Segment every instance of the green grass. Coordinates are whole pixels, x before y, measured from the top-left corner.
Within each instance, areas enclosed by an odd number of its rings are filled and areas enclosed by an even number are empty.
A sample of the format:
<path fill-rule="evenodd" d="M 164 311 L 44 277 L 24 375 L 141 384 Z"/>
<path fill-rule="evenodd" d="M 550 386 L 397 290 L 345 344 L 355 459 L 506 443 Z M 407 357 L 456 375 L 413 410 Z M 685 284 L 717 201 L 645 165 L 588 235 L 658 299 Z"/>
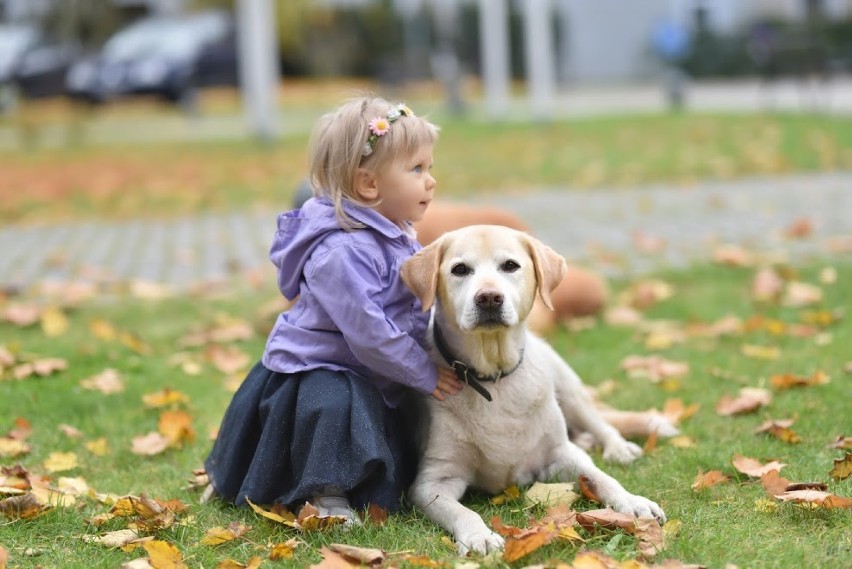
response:
<path fill-rule="evenodd" d="M 549 124 L 483 122 L 475 118 L 449 118 L 438 111 L 429 116 L 442 127 L 434 171 L 440 197 L 462 197 L 480 194 L 520 192 L 544 186 L 573 189 L 642 185 L 661 182 L 688 185 L 700 180 L 852 168 L 852 121 L 849 117 L 785 114 L 669 114 L 560 120 Z M 0 153 L 0 202 L 0 222 L 21 222 L 90 217 L 168 216 L 206 210 L 227 210 L 263 207 L 279 209 L 290 202 L 293 191 L 306 172 L 306 134 L 295 133 L 268 147 L 235 141 L 96 146 L 76 145 L 65 148 Z M 287 110 L 301 121 L 320 114 L 313 104 Z M 156 114 L 149 119 L 156 125 Z"/>
<path fill-rule="evenodd" d="M 75 452 L 81 461 L 77 469 L 52 476 L 82 476 L 95 491 L 179 499 L 191 505 L 186 524 L 157 532 L 157 537 L 176 544 L 190 567 L 213 567 L 227 557 L 245 562 L 252 554 L 266 558 L 265 545 L 296 537 L 304 542 L 289 562 L 265 562 L 263 566 L 303 566 L 320 561 L 318 550 L 324 544 L 341 542 L 393 551 L 412 551 L 453 565 L 454 554 L 440 539 L 445 533 L 416 513 L 393 515 L 384 526 L 303 534 L 260 518 L 252 512 L 214 502 L 198 506 L 196 493 L 183 488 L 193 469 L 201 465 L 210 447 L 209 433 L 216 428 L 231 395 L 224 387 L 224 375 L 205 362 L 201 375 L 188 375 L 171 361 L 181 351 L 203 362 L 203 348 L 178 348 L 178 341 L 191 330 L 208 329 L 224 314 L 249 320 L 257 333 L 253 339 L 231 343 L 255 359 L 261 353 L 271 317 L 258 315 L 261 307 L 277 293 L 268 288 L 219 298 L 182 298 L 153 302 L 129 298 L 92 300 L 69 310 L 70 328 L 64 335 L 48 339 L 38 326 L 23 328 L 0 322 L 0 336 L 7 345 L 24 353 L 67 358 L 68 370 L 49 377 L 0 382 L 0 435 L 8 433 L 18 416 L 32 422 L 31 454 L 0 460 L 6 467 L 18 461 L 34 474 L 46 474 L 42 463 L 52 451 Z M 852 497 L 852 481 L 830 481 L 828 472 L 841 451 L 826 448 L 838 434 L 852 435 L 849 414 L 850 375 L 842 370 L 851 357 L 852 323 L 844 319 L 827 328 L 831 343 L 757 333 L 714 339 L 692 339 L 661 352 L 667 358 L 690 362 L 691 372 L 673 393 L 646 381 L 626 378 L 618 365 L 626 355 L 647 353 L 641 335 L 634 330 L 601 325 L 579 333 L 557 332 L 551 341 L 591 385 L 613 377 L 619 388 L 605 400 L 620 408 L 658 407 L 674 396 L 702 406 L 681 428 L 698 446 L 684 450 L 661 442 L 655 451 L 629 467 L 603 466 L 630 490 L 658 501 L 683 526 L 661 557 L 720 567 L 730 562 L 741 567 L 840 567 L 852 556 L 849 511 L 808 510 L 788 503 L 770 512 L 757 511 L 754 501 L 766 497 L 759 485 L 735 473 L 729 462 L 735 452 L 760 459 L 777 458 L 788 464 L 781 474 L 794 481 L 827 481 L 830 492 Z M 10 567 L 115 567 L 144 553 L 127 553 L 84 542 L 80 537 L 125 527 L 120 519 L 96 529 L 88 520 L 109 508 L 86 497 L 74 509 L 55 508 L 32 520 L 0 520 L 0 543 L 11 555 Z M 753 304 L 748 297 L 751 270 L 703 266 L 660 276 L 675 285 L 676 295 L 649 310 L 648 317 L 707 322 L 731 313 L 744 318 L 758 313 L 792 322 L 800 321 L 800 310 Z M 130 453 L 132 437 L 156 430 L 159 411 L 143 407 L 141 396 L 169 386 L 188 394 L 196 441 L 150 458 Z M 740 417 L 719 417 L 714 411 L 716 400 L 745 386 L 764 386 L 774 373 L 808 374 L 820 369 L 832 376 L 828 385 L 774 392 L 774 402 L 764 411 Z M 139 336 L 152 350 L 141 356 L 122 343 L 97 339 L 88 324 L 98 317 Z M 584 547 L 601 550 L 621 560 L 635 556 L 635 539 L 621 532 L 609 531 L 590 536 Z M 480 495 L 465 500 L 488 520 L 497 513 L 506 522 L 523 526 L 527 517 L 541 512 L 523 509 L 518 502 L 495 507 Z M 78 382 L 111 366 L 128 381 L 124 393 L 108 395 L 82 389 Z M 751 431 L 766 418 L 798 417 L 793 427 L 803 441 L 793 446 Z M 207 529 L 238 520 L 253 526 L 244 538 L 214 548 L 197 544 Z M 851 311 L 852 301 L 847 293 L 852 264 L 838 264 L 838 284 L 825 287 L 824 308 Z M 570 561 L 580 548 L 576 545 L 552 544 L 511 565 L 516 568 L 553 559 Z M 690 487 L 699 470 L 721 469 L 734 480 L 695 494 Z M 779 346 L 782 357 L 771 361 L 746 358 L 739 349 L 745 343 Z M 85 450 L 83 442 L 100 437 L 108 439 L 109 453 L 101 458 Z M 57 428 L 65 422 L 83 431 L 84 439 L 70 439 Z M 813 264 L 799 270 L 804 281 L 813 282 L 823 265 Z M 596 507 L 584 499 L 575 506 L 578 510 Z M 725 370 L 723 380 L 713 369 Z"/>

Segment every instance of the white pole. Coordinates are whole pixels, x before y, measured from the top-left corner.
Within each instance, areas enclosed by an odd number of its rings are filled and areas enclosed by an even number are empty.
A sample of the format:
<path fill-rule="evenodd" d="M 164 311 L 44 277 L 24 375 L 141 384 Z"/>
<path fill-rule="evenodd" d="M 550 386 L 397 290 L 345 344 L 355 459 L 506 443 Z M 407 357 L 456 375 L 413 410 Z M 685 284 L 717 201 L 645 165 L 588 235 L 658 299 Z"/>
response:
<path fill-rule="evenodd" d="M 237 8 L 239 44 L 240 78 L 243 105 L 250 133 L 261 140 L 268 142 L 274 140 L 278 133 L 276 98 L 279 79 L 278 58 L 274 12 L 271 0 L 237 0 Z"/>
<path fill-rule="evenodd" d="M 549 116 L 552 108 L 555 86 L 555 63 L 551 21 L 552 5 L 551 0 L 526 0 L 521 4 L 525 7 L 524 20 L 525 24 L 526 70 L 529 88 L 530 103 L 533 107 L 533 113 L 539 118 L 545 118 Z"/>
<path fill-rule="evenodd" d="M 509 46 L 507 8 L 505 0 L 479 0 L 480 49 L 482 61 L 482 77 L 485 96 L 486 109 L 491 116 L 498 117 L 504 114 L 507 109 L 509 98 Z"/>

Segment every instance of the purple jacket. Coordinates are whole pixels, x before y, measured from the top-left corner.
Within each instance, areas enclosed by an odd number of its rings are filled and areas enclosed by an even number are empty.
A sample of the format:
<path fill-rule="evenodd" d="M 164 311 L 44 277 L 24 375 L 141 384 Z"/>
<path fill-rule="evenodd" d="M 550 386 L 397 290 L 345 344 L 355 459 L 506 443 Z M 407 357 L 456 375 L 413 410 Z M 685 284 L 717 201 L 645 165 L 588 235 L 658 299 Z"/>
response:
<path fill-rule="evenodd" d="M 290 374 L 319 368 L 339 371 L 350 370 L 367 379 L 381 391 L 387 404 L 396 407 L 406 385 L 430 394 L 437 386 L 437 370 L 421 344 L 428 322 L 428 313 L 423 313 L 419 302 L 400 279 L 401 264 L 422 247 L 415 239 L 375 211 L 345 201 L 346 214 L 366 227 L 348 233 L 339 227 L 332 202 L 325 198 L 311 198 L 301 208 L 279 215 L 277 232 L 270 250 L 270 258 L 277 267 L 279 288 L 287 299 L 300 298 L 290 310 L 281 314 L 269 336 L 262 361 L 269 370 Z"/>

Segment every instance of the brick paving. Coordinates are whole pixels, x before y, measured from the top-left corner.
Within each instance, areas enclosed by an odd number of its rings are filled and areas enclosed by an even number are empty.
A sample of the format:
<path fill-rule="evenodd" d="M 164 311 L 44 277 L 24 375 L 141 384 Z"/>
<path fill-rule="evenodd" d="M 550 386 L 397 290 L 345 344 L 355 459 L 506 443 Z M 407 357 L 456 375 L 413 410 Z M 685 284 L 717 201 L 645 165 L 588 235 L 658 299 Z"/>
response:
<path fill-rule="evenodd" d="M 631 276 L 663 267 L 679 267 L 710 258 L 714 246 L 725 243 L 738 244 L 763 254 L 788 256 L 795 262 L 809 256 L 828 256 L 827 240 L 839 237 L 852 238 L 852 171 L 703 183 L 687 187 L 659 185 L 633 188 L 605 188 L 592 191 L 554 188 L 523 194 L 478 199 L 471 203 L 497 205 L 514 211 L 531 226 L 533 233 L 572 261 L 595 268 L 611 276 Z M 275 229 L 276 211 L 243 213 L 209 214 L 171 219 L 132 220 L 128 222 L 69 223 L 46 226 L 7 226 L 0 229 L 0 287 L 25 288 L 39 283 L 140 281 L 165 284 L 178 291 L 272 269 L 266 255 Z M 791 240 L 783 232 L 798 219 L 806 219 L 814 229 L 807 238 Z M 637 238 L 665 244 L 651 252 L 637 244 Z"/>

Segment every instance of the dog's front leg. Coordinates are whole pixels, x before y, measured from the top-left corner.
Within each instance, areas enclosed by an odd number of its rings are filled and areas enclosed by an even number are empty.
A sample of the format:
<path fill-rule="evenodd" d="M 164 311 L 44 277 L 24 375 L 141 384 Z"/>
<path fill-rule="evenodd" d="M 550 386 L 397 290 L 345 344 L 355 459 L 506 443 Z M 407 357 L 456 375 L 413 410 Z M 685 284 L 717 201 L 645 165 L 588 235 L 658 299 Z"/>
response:
<path fill-rule="evenodd" d="M 489 552 L 502 549 L 504 544 L 503 538 L 489 529 L 479 515 L 463 505 L 459 502 L 469 484 L 462 478 L 442 478 L 430 476 L 427 468 L 422 471 L 410 489 L 410 499 L 429 519 L 451 533 L 455 537 L 458 554 L 464 556 L 471 551 L 484 555 Z"/>
<path fill-rule="evenodd" d="M 604 504 L 619 512 L 640 517 L 655 517 L 663 523 L 667 517 L 660 506 L 647 498 L 630 493 L 616 480 L 598 468 L 587 453 L 568 440 L 559 451 L 554 461 L 544 474 L 549 478 L 555 478 L 565 481 L 575 481 L 581 476 L 585 477 L 590 488 Z"/>

